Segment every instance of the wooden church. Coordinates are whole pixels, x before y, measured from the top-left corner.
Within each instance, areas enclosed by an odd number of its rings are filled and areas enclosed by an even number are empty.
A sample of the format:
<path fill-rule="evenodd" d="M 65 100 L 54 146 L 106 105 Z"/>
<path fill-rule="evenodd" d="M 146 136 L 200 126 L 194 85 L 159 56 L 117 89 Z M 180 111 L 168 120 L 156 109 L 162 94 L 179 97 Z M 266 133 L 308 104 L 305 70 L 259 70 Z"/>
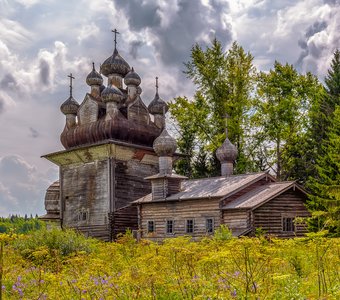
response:
<path fill-rule="evenodd" d="M 62 227 L 75 228 L 86 235 L 96 237 L 106 241 L 111 240 L 128 229 L 134 230 L 140 238 L 147 238 L 157 240 L 182 235 L 190 235 L 196 238 L 211 234 L 222 224 L 227 225 L 236 236 L 254 234 L 255 230 L 260 227 L 267 232 L 278 236 L 289 237 L 303 235 L 306 231 L 305 227 L 294 222 L 295 217 L 304 217 L 310 215 L 304 206 L 307 196 L 303 189 L 294 182 L 278 182 L 269 174 L 264 172 L 251 174 L 233 175 L 233 164 L 237 156 L 237 149 L 229 140 L 226 131 L 226 140 L 217 151 L 217 156 L 221 162 L 221 177 L 190 180 L 173 172 L 172 167 L 173 160 L 176 156 L 176 142 L 168 133 L 165 127 L 165 114 L 168 109 L 166 102 L 159 97 L 157 77 L 155 97 L 147 107 L 141 99 L 141 78 L 120 55 L 117 49 L 115 37 L 114 53 L 101 64 L 100 73 L 96 71 L 94 65 L 86 80 L 91 89 L 80 105 L 72 96 L 72 73 L 70 77 L 70 96 L 61 106 L 61 111 L 66 117 L 65 126 L 60 138 L 65 150 L 42 156 L 59 166 L 59 180 L 51 185 L 47 190 L 45 198 L 46 214 L 40 219 L 56 223 Z M 103 86 L 102 74 L 107 78 L 107 84 Z"/>

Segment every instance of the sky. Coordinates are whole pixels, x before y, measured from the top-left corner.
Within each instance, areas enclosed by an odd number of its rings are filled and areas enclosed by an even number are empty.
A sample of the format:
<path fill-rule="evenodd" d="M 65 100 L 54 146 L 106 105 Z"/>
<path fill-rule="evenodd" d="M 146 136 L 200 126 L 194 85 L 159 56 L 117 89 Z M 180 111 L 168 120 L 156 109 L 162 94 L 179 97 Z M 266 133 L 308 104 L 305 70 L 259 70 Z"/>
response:
<path fill-rule="evenodd" d="M 101 63 L 113 53 L 113 35 L 111 30 L 115 28 L 119 31 L 117 48 L 120 53 L 142 78 L 142 99 L 147 104 L 152 100 L 155 92 L 155 76 L 159 77 L 160 96 L 168 101 L 177 96 L 192 96 L 195 88 L 183 73 L 185 62 L 189 61 L 191 48 L 196 42 L 205 48 L 215 36 L 220 41 L 226 51 L 234 40 L 254 56 L 254 63 L 258 70 L 269 71 L 275 61 L 292 64 L 302 73 L 310 71 L 323 80 L 327 72 L 334 50 L 340 47 L 340 0 L 155 0 L 0 0 L 0 217 L 12 214 L 44 214 L 44 197 L 47 187 L 58 178 L 58 167 L 40 156 L 63 149 L 59 139 L 65 123 L 65 117 L 60 111 L 60 106 L 69 96 L 69 84 L 67 76 L 71 71 L 75 78 L 73 96 L 80 104 L 89 88 L 84 81 L 94 62 L 98 70 Z"/>

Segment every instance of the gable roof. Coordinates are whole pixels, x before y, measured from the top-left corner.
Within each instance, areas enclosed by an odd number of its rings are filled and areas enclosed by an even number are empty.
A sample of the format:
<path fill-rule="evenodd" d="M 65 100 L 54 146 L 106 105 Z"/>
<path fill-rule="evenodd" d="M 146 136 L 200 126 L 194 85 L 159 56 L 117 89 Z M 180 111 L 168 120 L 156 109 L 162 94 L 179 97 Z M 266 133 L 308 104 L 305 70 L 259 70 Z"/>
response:
<path fill-rule="evenodd" d="M 274 179 L 266 172 L 262 172 L 258 173 L 254 173 L 238 175 L 224 176 L 211 178 L 190 180 L 183 181 L 182 186 L 182 191 L 178 193 L 168 196 L 166 200 L 185 200 L 189 199 L 212 198 L 220 198 L 224 197 L 229 196 L 251 184 L 265 177 L 270 176 L 273 181 Z"/>
<path fill-rule="evenodd" d="M 221 208 L 225 210 L 230 209 L 255 209 L 260 206 L 282 193 L 288 190 L 293 187 L 298 189 L 305 194 L 305 191 L 298 186 L 294 181 L 287 181 L 285 182 L 276 182 L 270 183 L 257 187 L 249 192 L 233 200 Z"/>
<path fill-rule="evenodd" d="M 165 199 L 156 201 L 177 201 L 198 199 L 211 198 L 223 198 L 231 195 L 263 178 L 268 177 L 272 181 L 276 180 L 266 172 L 261 172 L 259 173 L 254 173 L 238 175 L 225 176 L 210 178 L 190 180 L 186 180 L 182 182 L 181 192 L 171 195 Z M 133 202 L 136 203 L 140 203 L 157 202 L 152 200 L 152 193 L 145 196 Z"/>

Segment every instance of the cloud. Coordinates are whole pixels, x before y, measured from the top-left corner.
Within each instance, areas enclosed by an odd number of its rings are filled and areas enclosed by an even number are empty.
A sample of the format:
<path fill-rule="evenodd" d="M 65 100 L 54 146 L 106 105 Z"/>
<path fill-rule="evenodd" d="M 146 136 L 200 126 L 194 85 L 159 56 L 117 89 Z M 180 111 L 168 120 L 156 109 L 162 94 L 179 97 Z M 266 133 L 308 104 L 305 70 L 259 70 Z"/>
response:
<path fill-rule="evenodd" d="M 204 5 L 201 1 L 179 0 L 171 3 L 170 18 L 167 14 L 170 5 L 153 1 L 129 1 L 115 0 L 115 5 L 124 12 L 130 26 L 130 30 L 136 33 L 143 30 L 149 43 L 151 43 L 156 56 L 166 65 L 174 65 L 181 69 L 183 63 L 189 59 L 190 49 L 196 42 L 208 44 L 210 40 L 212 32 L 224 45 L 230 42 L 233 36 L 231 25 L 226 16 L 229 9 L 228 3 L 224 1 L 210 0 L 209 5 Z"/>
<path fill-rule="evenodd" d="M 31 127 L 29 128 L 30 134 L 31 137 L 36 138 L 40 136 L 39 132 L 35 129 Z"/>
<path fill-rule="evenodd" d="M 135 59 L 136 59 L 138 55 L 138 51 L 141 47 L 143 44 L 143 42 L 141 41 L 132 41 L 130 44 L 130 50 L 129 52 L 131 56 Z"/>
<path fill-rule="evenodd" d="M 22 157 L 15 155 L 11 155 L 0 158 L 0 176 L 1 180 L 0 185 L 0 214 L 4 216 L 12 213 L 24 215 L 25 214 L 36 213 L 40 214 L 44 212 L 43 208 L 45 191 L 53 179 L 51 177 L 56 178 L 57 172 L 50 173 L 51 171 L 41 174 L 36 168 L 25 161 Z"/>

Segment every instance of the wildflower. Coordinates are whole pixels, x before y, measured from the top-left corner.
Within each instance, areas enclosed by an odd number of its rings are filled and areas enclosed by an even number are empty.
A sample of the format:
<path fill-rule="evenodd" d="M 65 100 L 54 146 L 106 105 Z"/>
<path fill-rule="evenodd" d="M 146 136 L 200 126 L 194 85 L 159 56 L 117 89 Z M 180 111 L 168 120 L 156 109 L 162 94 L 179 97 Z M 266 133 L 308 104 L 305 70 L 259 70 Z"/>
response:
<path fill-rule="evenodd" d="M 237 292 L 235 288 L 231 294 L 232 297 L 236 297 L 237 296 Z"/>
<path fill-rule="evenodd" d="M 2 285 L 2 290 L 5 290 L 6 289 L 5 285 Z"/>

